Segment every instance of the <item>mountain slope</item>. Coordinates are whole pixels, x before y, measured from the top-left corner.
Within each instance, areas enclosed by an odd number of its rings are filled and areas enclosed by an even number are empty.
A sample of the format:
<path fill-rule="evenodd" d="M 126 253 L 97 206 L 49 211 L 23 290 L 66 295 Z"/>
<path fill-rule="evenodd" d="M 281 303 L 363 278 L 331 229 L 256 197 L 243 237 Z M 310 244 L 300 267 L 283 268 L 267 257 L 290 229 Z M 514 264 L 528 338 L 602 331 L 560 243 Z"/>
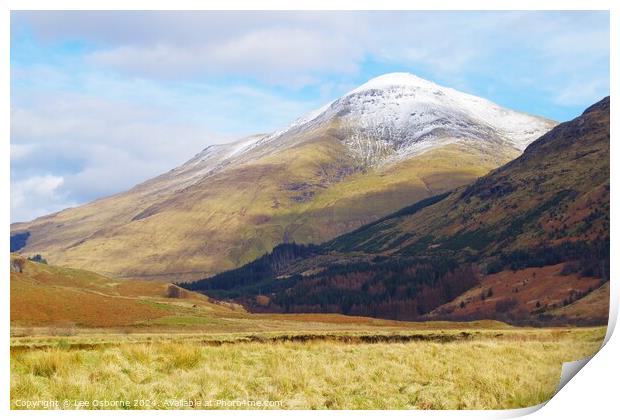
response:
<path fill-rule="evenodd" d="M 556 309 L 580 299 L 609 279 L 609 97 L 586 110 L 580 117 L 560 125 L 530 145 L 520 157 L 465 187 L 421 201 L 384 218 L 320 245 L 304 247 L 292 244 L 279 246 L 270 254 L 246 266 L 187 286 L 213 296 L 235 299 L 256 310 L 339 312 L 406 319 L 426 317 L 487 317 L 495 315 L 504 319 L 544 320 L 559 313 Z M 607 316 L 599 313 L 598 321 Z"/>
<path fill-rule="evenodd" d="M 214 303 L 202 295 L 185 291 L 173 285 L 158 282 L 140 281 L 125 281 L 106 277 L 84 270 L 71 269 L 33 262 L 17 255 L 11 255 L 10 291 L 11 303 L 11 329 L 47 327 L 59 334 L 75 333 L 74 328 L 89 328 L 112 327 L 140 330 L 145 330 L 152 326 L 165 328 L 166 321 L 176 316 L 213 317 L 229 317 L 242 316 L 246 312 L 237 306 Z"/>
<path fill-rule="evenodd" d="M 280 242 L 318 243 L 362 226 L 412 202 L 447 191 L 471 181 L 519 155 L 525 146 L 553 126 L 553 122 L 504 109 L 488 101 L 445 88 L 408 74 L 391 74 L 377 78 L 276 133 L 249 137 L 227 145 L 210 146 L 180 167 L 117 195 L 11 227 L 12 235 L 23 235 L 13 243 L 23 245 L 22 253 L 42 253 L 50 262 L 122 277 L 179 280 L 193 280 L 244 264 L 262 255 Z"/>

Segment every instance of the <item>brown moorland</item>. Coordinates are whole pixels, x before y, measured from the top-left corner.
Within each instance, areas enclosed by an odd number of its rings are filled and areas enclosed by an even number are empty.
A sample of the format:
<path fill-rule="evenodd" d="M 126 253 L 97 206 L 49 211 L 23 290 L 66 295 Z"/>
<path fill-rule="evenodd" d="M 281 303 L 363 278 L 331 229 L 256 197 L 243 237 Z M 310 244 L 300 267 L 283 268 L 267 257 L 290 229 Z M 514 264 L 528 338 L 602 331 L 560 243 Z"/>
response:
<path fill-rule="evenodd" d="M 525 268 L 520 270 L 508 270 L 486 276 L 479 285 L 469 290 L 453 300 L 435 309 L 429 314 L 429 318 L 453 317 L 457 319 L 484 319 L 488 318 L 501 319 L 526 319 L 533 313 L 549 313 L 555 316 L 570 317 L 570 321 L 585 324 L 599 324 L 606 323 L 609 309 L 608 283 L 601 283 L 601 279 L 593 277 L 583 277 L 576 273 L 564 274 L 565 263 L 550 266 Z M 563 310 L 573 303 L 584 309 L 580 311 Z M 596 293 L 597 299 L 589 295 Z"/>

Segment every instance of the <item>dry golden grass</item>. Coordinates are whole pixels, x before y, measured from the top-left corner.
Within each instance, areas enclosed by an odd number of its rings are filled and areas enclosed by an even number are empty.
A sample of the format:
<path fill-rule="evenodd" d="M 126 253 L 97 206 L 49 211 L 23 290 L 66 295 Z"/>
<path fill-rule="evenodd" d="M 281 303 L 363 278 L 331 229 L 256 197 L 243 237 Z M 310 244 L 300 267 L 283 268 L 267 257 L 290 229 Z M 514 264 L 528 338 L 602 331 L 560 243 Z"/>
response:
<path fill-rule="evenodd" d="M 11 352 L 11 408 L 21 408 L 26 401 L 87 401 L 92 409 L 95 401 L 129 402 L 127 408 L 174 408 L 169 401 L 183 399 L 186 404 L 211 403 L 213 408 L 222 408 L 216 401 L 279 401 L 282 405 L 269 408 L 396 409 L 493 409 L 526 407 L 544 402 L 552 396 L 558 383 L 562 363 L 591 355 L 599 348 L 605 332 L 604 328 L 583 329 L 531 329 L 475 330 L 435 332 L 435 339 L 397 343 L 348 344 L 334 336 L 305 342 L 281 341 L 248 342 L 241 339 L 218 346 L 205 345 L 197 340 L 176 341 L 174 336 L 138 343 L 120 341 L 114 345 L 78 350 L 62 342 L 54 348 Z M 448 342 L 438 342 L 437 334 L 454 339 Z"/>

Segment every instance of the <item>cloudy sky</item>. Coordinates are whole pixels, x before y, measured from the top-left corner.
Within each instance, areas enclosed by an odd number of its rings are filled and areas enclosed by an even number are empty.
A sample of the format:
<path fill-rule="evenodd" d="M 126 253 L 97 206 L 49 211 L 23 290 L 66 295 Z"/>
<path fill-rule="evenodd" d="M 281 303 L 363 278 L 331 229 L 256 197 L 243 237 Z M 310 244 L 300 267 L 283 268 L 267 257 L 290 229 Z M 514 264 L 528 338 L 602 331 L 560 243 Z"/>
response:
<path fill-rule="evenodd" d="M 177 166 L 207 146 L 257 132 L 269 132 L 343 94 L 376 75 L 402 70 L 494 101 L 504 106 L 558 120 L 570 119 L 609 92 L 609 16 L 607 12 L 80 12 L 11 12 L 11 221 L 24 221 L 120 191 Z"/>

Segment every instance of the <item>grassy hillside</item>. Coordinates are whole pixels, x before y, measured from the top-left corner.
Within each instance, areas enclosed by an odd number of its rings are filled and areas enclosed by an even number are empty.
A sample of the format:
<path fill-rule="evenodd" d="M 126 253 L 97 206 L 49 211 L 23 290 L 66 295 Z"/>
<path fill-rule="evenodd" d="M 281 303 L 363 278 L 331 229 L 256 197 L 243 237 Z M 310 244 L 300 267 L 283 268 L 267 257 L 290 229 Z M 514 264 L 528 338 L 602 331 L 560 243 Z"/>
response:
<path fill-rule="evenodd" d="M 491 308 L 475 314 L 464 311 L 453 311 L 454 315 L 499 317 L 503 319 L 544 321 L 555 316 L 553 310 L 569 304 L 600 286 L 609 279 L 609 97 L 584 111 L 582 116 L 560 125 L 530 145 L 520 157 L 469 185 L 418 203 L 321 245 L 304 249 L 293 246 L 276 248 L 272 254 L 244 267 L 188 286 L 216 297 L 234 299 L 255 310 L 295 312 L 334 312 L 405 319 L 415 319 L 450 301 L 471 289 L 495 281 L 492 275 L 509 270 L 516 272 L 530 267 L 556 266 L 561 278 L 554 275 L 541 275 L 536 281 L 536 287 L 525 293 L 512 292 L 523 279 L 520 275 L 501 275 L 498 281 L 506 283 L 504 300 L 496 311 L 496 298 L 483 306 Z M 600 306 L 597 315 L 585 322 L 604 322 L 607 308 Z M 461 300 L 466 305 L 472 299 L 465 295 Z"/>
<path fill-rule="evenodd" d="M 172 281 L 194 280 L 247 263 L 269 251 L 277 244 L 288 240 L 300 243 L 318 243 L 357 228 L 418 200 L 463 185 L 517 156 L 518 150 L 499 146 L 483 150 L 453 144 L 435 149 L 401 162 L 376 168 L 367 166 L 343 146 L 340 132 L 337 125 L 324 129 L 296 134 L 291 145 L 240 161 L 223 164 L 215 171 L 203 175 L 200 181 L 189 186 L 167 187 L 176 175 L 173 171 L 124 193 L 11 227 L 13 249 L 29 254 L 40 253 L 53 264 L 87 269 L 115 277 L 153 279 Z"/>
<path fill-rule="evenodd" d="M 157 324 L 165 325 L 166 320 L 190 315 L 200 318 L 209 319 L 245 313 L 238 306 L 213 303 L 205 296 L 180 289 L 173 285 L 160 282 L 116 280 L 84 270 L 66 268 L 32 262 L 18 255 L 11 255 L 11 327 L 17 332 L 26 330 L 31 331 L 35 328 L 46 328 L 52 332 L 69 334 L 80 328 L 118 327 L 127 331 Z"/>

